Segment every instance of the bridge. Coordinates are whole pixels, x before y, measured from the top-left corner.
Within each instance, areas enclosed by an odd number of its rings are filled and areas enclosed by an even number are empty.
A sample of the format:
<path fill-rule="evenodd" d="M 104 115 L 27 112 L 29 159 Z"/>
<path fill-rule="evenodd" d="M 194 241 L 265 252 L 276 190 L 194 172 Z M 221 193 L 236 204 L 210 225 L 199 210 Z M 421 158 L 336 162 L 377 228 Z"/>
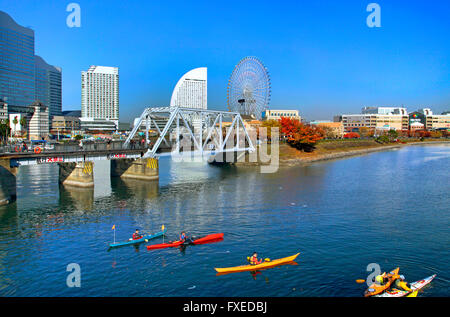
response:
<path fill-rule="evenodd" d="M 144 110 L 124 144 L 127 147 L 145 123 L 145 139 L 147 144 L 149 137 L 149 132 L 153 127 L 157 132 L 158 138 L 151 148 L 144 154 L 144 158 L 153 158 L 168 155 L 173 157 L 184 156 L 195 156 L 208 157 L 209 160 L 214 160 L 217 156 L 227 152 L 236 153 L 242 153 L 248 151 L 253 152 L 255 149 L 251 139 L 245 127 L 244 123 L 240 114 L 236 112 L 230 112 L 188 108 L 180 107 L 161 107 L 157 108 L 148 108 Z M 168 153 L 161 153 L 160 148 L 163 143 L 173 150 Z M 224 120 L 226 120 L 227 126 L 224 128 Z"/>
<path fill-rule="evenodd" d="M 111 176 L 152 181 L 159 180 L 159 157 L 168 156 L 188 162 L 194 158 L 200 158 L 205 159 L 209 162 L 228 162 L 235 161 L 238 156 L 256 150 L 239 113 L 209 110 L 174 107 L 145 108 L 125 142 L 113 142 L 109 144 L 86 144 L 81 148 L 75 145 L 58 145 L 52 150 L 45 149 L 41 152 L 16 152 L 0 153 L 0 205 L 10 203 L 16 199 L 16 176 L 19 167 L 24 165 L 59 164 L 59 182 L 65 186 L 86 187 L 94 187 L 93 168 L 94 162 L 100 160 L 111 160 Z M 144 128 L 145 132 L 144 144 L 140 144 L 140 132 Z"/>

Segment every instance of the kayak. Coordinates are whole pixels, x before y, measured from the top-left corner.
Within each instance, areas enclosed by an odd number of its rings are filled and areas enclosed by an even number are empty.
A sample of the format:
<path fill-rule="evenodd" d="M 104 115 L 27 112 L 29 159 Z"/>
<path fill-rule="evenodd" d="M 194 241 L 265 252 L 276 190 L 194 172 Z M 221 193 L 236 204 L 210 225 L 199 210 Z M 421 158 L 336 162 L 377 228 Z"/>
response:
<path fill-rule="evenodd" d="M 146 249 L 150 250 L 168 248 L 173 247 L 177 247 L 183 245 L 187 245 L 191 244 L 195 245 L 216 242 L 223 239 L 223 233 L 218 233 L 216 234 L 211 234 L 203 237 L 195 238 L 195 236 L 192 240 L 188 240 L 184 242 L 179 240 L 171 242 L 159 244 L 152 245 L 148 245 Z"/>
<path fill-rule="evenodd" d="M 173 242 L 165 243 L 152 245 L 148 245 L 147 248 L 148 250 L 159 249 L 167 248 L 171 247 L 175 247 L 179 246 L 183 244 L 183 241 L 175 241 Z"/>
<path fill-rule="evenodd" d="M 208 243 L 215 242 L 223 239 L 224 234 L 222 233 L 218 233 L 216 234 L 212 234 L 202 237 L 198 238 L 194 238 L 192 242 L 195 245 L 203 244 Z"/>
<path fill-rule="evenodd" d="M 385 272 L 381 275 L 388 278 L 388 280 L 384 285 L 380 285 L 376 283 L 374 283 L 365 291 L 364 296 L 367 297 L 377 295 L 382 293 L 386 290 L 390 288 L 391 284 L 398 278 L 399 278 L 398 271 L 399 273 L 399 268 L 397 268 L 392 271 L 388 273 Z"/>
<path fill-rule="evenodd" d="M 409 297 L 416 297 L 418 291 L 430 283 L 436 276 L 436 274 L 433 275 L 428 277 L 410 284 L 410 287 L 413 292 L 411 292 L 404 290 L 395 289 L 389 290 L 383 293 L 384 294 L 377 295 L 377 297 L 403 297 L 407 295 Z M 415 295 L 413 294 L 416 293 Z"/>
<path fill-rule="evenodd" d="M 417 297 L 418 291 L 417 289 L 416 291 L 414 291 L 408 295 L 406 296 L 409 297 Z"/>
<path fill-rule="evenodd" d="M 219 273 L 231 273 L 247 271 L 253 271 L 261 269 L 265 269 L 273 267 L 280 265 L 287 264 L 294 261 L 300 253 L 297 253 L 297 254 L 287 257 L 269 261 L 264 262 L 260 264 L 254 265 L 244 265 L 232 267 L 222 268 L 213 268 Z"/>
<path fill-rule="evenodd" d="M 111 248 L 123 246 L 128 245 L 138 244 L 144 242 L 146 241 L 144 240 L 150 240 L 159 237 L 163 236 L 165 234 L 166 230 L 163 230 L 163 231 L 155 233 L 156 234 L 144 235 L 141 239 L 131 240 L 130 240 L 123 242 L 110 243 L 109 246 Z"/>

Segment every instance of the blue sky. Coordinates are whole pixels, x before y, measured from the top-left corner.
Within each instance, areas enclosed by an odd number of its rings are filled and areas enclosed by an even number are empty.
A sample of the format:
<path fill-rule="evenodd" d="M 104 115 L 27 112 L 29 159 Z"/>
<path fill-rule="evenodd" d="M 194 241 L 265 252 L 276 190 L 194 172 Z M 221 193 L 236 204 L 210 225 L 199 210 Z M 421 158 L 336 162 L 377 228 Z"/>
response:
<path fill-rule="evenodd" d="M 371 1 L 248 1 L 244 0 L 210 1 L 95 0 L 77 1 L 81 8 L 81 28 L 69 28 L 66 24 L 68 1 L 0 0 L 0 9 L 8 13 L 20 24 L 35 29 L 36 53 L 48 62 L 63 68 L 63 110 L 80 109 L 81 89 L 81 71 L 88 69 L 90 65 L 118 66 L 120 74 L 120 121 L 129 122 L 147 106 L 164 106 L 169 104 L 172 91 L 179 78 L 190 69 L 204 66 L 208 67 L 208 106 L 212 109 L 226 109 L 226 88 L 231 72 L 240 59 L 246 56 L 258 56 L 270 71 L 272 83 L 271 109 L 297 109 L 308 119 L 331 119 L 335 113 L 359 113 L 362 106 L 390 105 L 407 107 L 411 111 L 426 106 L 438 113 L 450 109 L 450 1 L 414 1 L 392 0 L 376 1 L 381 7 L 381 28 L 368 28 L 366 7 Z"/>

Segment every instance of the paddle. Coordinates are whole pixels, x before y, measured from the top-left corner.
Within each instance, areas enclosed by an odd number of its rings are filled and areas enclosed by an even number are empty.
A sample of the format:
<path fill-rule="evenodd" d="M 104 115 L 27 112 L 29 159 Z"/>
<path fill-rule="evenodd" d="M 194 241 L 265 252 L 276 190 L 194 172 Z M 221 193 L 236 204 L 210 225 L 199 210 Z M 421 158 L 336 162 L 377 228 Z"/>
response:
<path fill-rule="evenodd" d="M 361 284 L 366 282 L 366 280 L 362 279 L 357 279 L 356 282 L 357 283 Z"/>

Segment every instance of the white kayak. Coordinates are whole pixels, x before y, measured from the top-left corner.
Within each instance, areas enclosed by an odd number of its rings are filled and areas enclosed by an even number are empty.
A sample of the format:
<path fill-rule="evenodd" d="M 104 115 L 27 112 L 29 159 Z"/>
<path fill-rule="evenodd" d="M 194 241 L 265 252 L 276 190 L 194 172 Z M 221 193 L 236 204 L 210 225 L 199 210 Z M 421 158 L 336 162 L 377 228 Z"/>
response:
<path fill-rule="evenodd" d="M 410 286 L 412 292 L 407 291 L 403 290 L 393 289 L 387 291 L 381 294 L 377 295 L 374 296 L 377 297 L 403 297 L 409 294 L 419 290 L 421 289 L 430 283 L 436 276 L 436 274 L 433 275 L 428 277 L 424 279 L 411 283 Z"/>

